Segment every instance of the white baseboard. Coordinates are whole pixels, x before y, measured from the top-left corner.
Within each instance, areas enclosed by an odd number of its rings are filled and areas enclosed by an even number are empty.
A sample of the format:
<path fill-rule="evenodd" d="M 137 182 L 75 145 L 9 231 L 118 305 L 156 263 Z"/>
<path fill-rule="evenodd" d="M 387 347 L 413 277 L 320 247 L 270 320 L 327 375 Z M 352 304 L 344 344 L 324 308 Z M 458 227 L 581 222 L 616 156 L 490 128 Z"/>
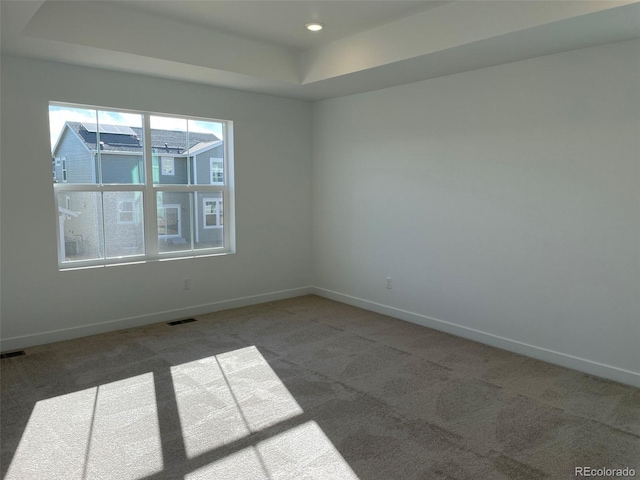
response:
<path fill-rule="evenodd" d="M 627 370 L 535 346 L 444 321 L 370 301 L 317 287 L 313 287 L 311 292 L 317 295 L 347 304 L 431 328 L 533 358 L 596 376 L 605 378 L 636 387 L 640 387 L 640 373 Z"/>
<path fill-rule="evenodd" d="M 61 341 L 156 323 L 188 318 L 197 315 L 284 299 L 313 293 L 312 287 L 303 287 L 300 288 L 273 292 L 189 307 L 152 313 L 148 314 L 69 328 L 3 339 L 0 340 L 0 351 L 4 352 L 22 349 L 38 345 Z"/>
<path fill-rule="evenodd" d="M 22 349 L 38 345 L 66 340 L 150 324 L 186 318 L 197 315 L 262 303 L 309 294 L 313 294 L 424 326 L 551 363 L 600 377 L 606 378 L 640 388 L 640 373 L 623 369 L 524 343 L 415 313 L 317 287 L 303 287 L 294 289 L 273 292 L 178 309 L 159 312 L 98 323 L 22 336 L 0 339 L 0 351 L 4 352 Z"/>

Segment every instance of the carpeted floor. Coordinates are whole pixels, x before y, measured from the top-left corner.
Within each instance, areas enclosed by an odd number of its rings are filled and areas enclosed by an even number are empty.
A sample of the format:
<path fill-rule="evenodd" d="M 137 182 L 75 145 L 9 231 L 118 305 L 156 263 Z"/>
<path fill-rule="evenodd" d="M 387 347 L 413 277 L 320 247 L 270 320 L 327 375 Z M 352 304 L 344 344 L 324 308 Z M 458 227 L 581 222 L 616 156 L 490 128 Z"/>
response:
<path fill-rule="evenodd" d="M 312 295 L 201 316 L 194 322 L 171 326 L 164 323 L 27 349 L 26 355 L 1 360 L 2 475 L 6 480 L 29 479 L 187 479 L 384 479 L 576 479 L 574 467 L 633 468 L 640 478 L 640 390 L 545 363 Z"/>

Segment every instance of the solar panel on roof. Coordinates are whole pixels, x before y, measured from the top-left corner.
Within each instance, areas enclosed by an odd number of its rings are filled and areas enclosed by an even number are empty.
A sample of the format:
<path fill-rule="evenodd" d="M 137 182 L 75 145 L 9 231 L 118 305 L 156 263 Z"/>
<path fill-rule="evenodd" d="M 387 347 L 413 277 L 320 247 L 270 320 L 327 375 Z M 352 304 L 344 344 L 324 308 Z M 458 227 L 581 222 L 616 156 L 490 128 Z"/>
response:
<path fill-rule="evenodd" d="M 131 127 L 119 125 L 101 124 L 99 126 L 99 132 L 102 134 L 109 134 L 130 135 L 134 136 L 136 133 Z M 97 129 L 96 123 L 87 122 L 83 122 L 83 126 L 88 132 L 95 133 Z"/>
<path fill-rule="evenodd" d="M 115 125 L 111 126 L 109 126 L 115 128 L 119 134 L 132 135 L 136 135 L 135 131 L 131 128 L 127 126 Z M 112 132 L 115 133 L 117 132 Z"/>

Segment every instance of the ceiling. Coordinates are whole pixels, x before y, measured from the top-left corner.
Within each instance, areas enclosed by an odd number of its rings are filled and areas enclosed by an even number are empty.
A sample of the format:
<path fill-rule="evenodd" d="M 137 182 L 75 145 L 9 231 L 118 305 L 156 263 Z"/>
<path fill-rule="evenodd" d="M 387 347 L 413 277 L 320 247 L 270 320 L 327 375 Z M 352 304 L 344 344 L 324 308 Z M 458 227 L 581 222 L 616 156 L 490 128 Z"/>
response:
<path fill-rule="evenodd" d="M 175 79 L 308 100 L 333 98 L 554 53 L 640 37 L 640 2 L 624 0 L 587 1 L 507 0 L 436 1 L 420 0 L 175 0 L 151 1 L 117 0 L 112 1 L 0 0 L 1 38 L 2 53 Z M 322 21 L 326 28 L 317 34 L 306 31 L 303 25 L 310 21 Z"/>
<path fill-rule="evenodd" d="M 220 1 L 184 0 L 182 1 L 149 1 L 141 2 L 121 1 L 129 8 L 133 8 L 150 14 L 154 14 L 262 42 L 266 42 L 292 49 L 304 50 L 316 47 L 395 20 L 447 3 L 443 1 L 405 0 L 386 0 L 365 1 L 361 0 L 323 1 L 262 0 Z M 327 25 L 322 33 L 314 34 L 307 31 L 304 24 L 316 21 L 322 22 Z"/>

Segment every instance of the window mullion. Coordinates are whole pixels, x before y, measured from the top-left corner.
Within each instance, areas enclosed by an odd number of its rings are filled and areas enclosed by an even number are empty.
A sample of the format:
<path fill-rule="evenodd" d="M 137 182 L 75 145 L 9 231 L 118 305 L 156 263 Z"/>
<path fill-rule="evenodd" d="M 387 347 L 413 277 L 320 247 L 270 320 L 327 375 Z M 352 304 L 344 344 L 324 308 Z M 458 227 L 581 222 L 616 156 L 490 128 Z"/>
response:
<path fill-rule="evenodd" d="M 156 195 L 153 185 L 153 163 L 150 114 L 146 113 L 143 115 L 144 121 L 144 148 L 145 172 L 144 197 L 145 239 L 145 249 L 148 258 L 157 258 L 159 253 L 158 240 Z"/>
<path fill-rule="evenodd" d="M 157 192 L 174 192 L 178 193 L 185 192 L 222 192 L 227 188 L 223 186 L 211 185 L 176 185 L 164 184 L 162 185 L 158 185 L 153 189 Z"/>
<path fill-rule="evenodd" d="M 189 200 L 190 206 L 189 210 L 190 222 L 190 242 L 191 250 L 194 250 L 195 242 L 195 237 L 196 227 L 195 222 L 198 220 L 193 217 L 195 217 L 194 212 L 197 193 L 193 192 L 189 194 Z"/>
<path fill-rule="evenodd" d="M 85 184 L 71 184 L 68 183 L 64 184 L 54 184 L 54 191 L 75 191 L 82 192 L 86 191 L 99 192 L 110 192 L 133 191 L 144 191 L 144 185 L 138 184 L 109 184 L 105 185 Z"/>
<path fill-rule="evenodd" d="M 100 133 L 100 128 L 99 115 L 96 109 L 96 146 L 95 144 L 96 151 L 95 158 L 97 173 L 95 180 L 98 185 L 103 185 L 102 164 L 101 146 Z"/>
<path fill-rule="evenodd" d="M 104 193 L 102 190 L 100 193 L 100 209 L 101 213 L 100 218 L 101 229 L 102 243 L 102 257 L 106 262 L 107 256 L 107 226 L 105 220 L 105 210 Z"/>

